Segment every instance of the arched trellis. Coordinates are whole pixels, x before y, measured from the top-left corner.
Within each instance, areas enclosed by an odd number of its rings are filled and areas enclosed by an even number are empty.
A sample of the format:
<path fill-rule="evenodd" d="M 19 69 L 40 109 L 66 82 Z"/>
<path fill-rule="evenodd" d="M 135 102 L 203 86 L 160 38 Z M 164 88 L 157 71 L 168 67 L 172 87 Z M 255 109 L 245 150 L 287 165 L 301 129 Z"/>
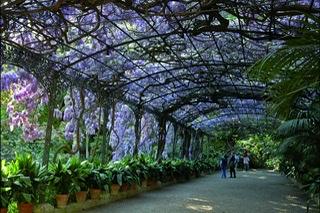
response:
<path fill-rule="evenodd" d="M 27 1 L 12 1 L 1 4 L 1 30 L 5 42 L 2 49 L 6 51 L 11 48 L 13 54 L 2 54 L 3 61 L 21 66 L 32 72 L 46 88 L 56 91 L 53 86 L 72 85 L 92 91 L 105 99 L 105 104 L 110 100 L 110 94 L 116 94 L 112 99 L 122 100 L 133 108 L 138 108 L 156 115 L 162 128 L 168 120 L 179 125 L 187 135 L 185 141 L 189 140 L 187 128 L 198 118 L 211 119 L 212 114 L 220 112 L 221 108 L 230 108 L 240 120 L 239 113 L 252 114 L 259 114 L 259 110 L 247 112 L 237 112 L 239 108 L 248 106 L 242 103 L 234 104 L 224 97 L 233 97 L 242 100 L 250 98 L 264 100 L 264 86 L 248 81 L 243 71 L 257 59 L 270 51 L 270 43 L 274 42 L 278 47 L 285 40 L 296 36 L 296 30 L 304 24 L 299 22 L 305 13 L 319 14 L 319 3 L 315 1 L 266 1 L 262 2 L 252 1 L 228 1 L 224 2 L 182 1 L 96 1 L 92 2 L 60 1 Z M 57 47 L 65 48 L 73 51 L 75 60 L 65 60 L 55 54 Z M 90 64 L 95 63 L 94 69 L 109 70 L 103 81 L 99 77 L 99 71 L 92 72 L 91 66 L 79 67 Z M 79 44 L 87 39 L 94 41 L 89 52 Z M 113 31 L 117 33 L 111 42 L 103 37 Z M 19 40 L 23 33 L 32 34 L 33 38 Z M 73 17 L 69 19 L 70 14 L 64 13 L 65 9 L 74 11 Z M 112 63 L 106 62 L 109 54 L 114 56 Z M 163 127 L 158 138 L 164 138 L 165 132 Z M 87 23 L 81 22 L 89 17 L 93 22 Z M 127 23 L 134 25 L 134 27 L 121 27 Z M 137 112 L 136 120 L 140 121 L 140 116 Z M 141 130 L 137 124 L 137 134 Z M 160 148 L 164 140 L 159 140 Z M 48 58 L 57 58 L 53 62 Z M 39 68 L 42 72 L 33 72 Z"/>
<path fill-rule="evenodd" d="M 198 132 L 190 127 L 187 127 L 185 124 L 178 121 L 167 113 L 152 109 L 145 105 L 142 105 L 132 100 L 127 99 L 122 96 L 113 97 L 112 101 L 110 96 L 104 96 L 108 90 L 114 92 L 114 88 L 110 84 L 105 89 L 105 82 L 94 81 L 89 81 L 80 76 L 72 77 L 58 70 L 59 66 L 56 65 L 51 61 L 36 53 L 30 51 L 21 47 L 6 43 L 2 43 L 2 50 L 1 54 L 2 64 L 11 64 L 22 68 L 34 76 L 42 85 L 48 94 L 48 121 L 46 129 L 44 153 L 43 159 L 43 163 L 47 165 L 49 161 L 49 154 L 51 139 L 53 115 L 54 109 L 56 104 L 55 100 L 57 93 L 65 87 L 65 85 L 70 85 L 84 89 L 88 89 L 92 91 L 97 91 L 97 95 L 101 97 L 104 101 L 103 107 L 104 115 L 109 115 L 110 107 L 108 104 L 113 101 L 120 101 L 126 104 L 133 110 L 136 119 L 135 126 L 136 139 L 134 149 L 134 154 L 137 154 L 137 148 L 140 141 L 141 133 L 141 119 L 144 111 L 156 115 L 159 125 L 159 139 L 158 144 L 157 159 L 161 159 L 165 144 L 166 128 L 165 126 L 167 121 L 172 122 L 177 129 L 178 125 L 180 129 L 186 129 L 187 138 L 184 138 L 190 148 L 191 135 L 189 131 Z M 104 136 L 102 141 L 107 141 L 110 134 L 105 128 L 102 133 Z M 103 124 L 105 127 L 108 121 L 108 116 L 105 116 Z M 101 150 L 105 150 L 106 143 L 102 143 Z M 188 155 L 184 154 L 188 159 Z M 104 161 L 105 157 L 101 159 Z"/>

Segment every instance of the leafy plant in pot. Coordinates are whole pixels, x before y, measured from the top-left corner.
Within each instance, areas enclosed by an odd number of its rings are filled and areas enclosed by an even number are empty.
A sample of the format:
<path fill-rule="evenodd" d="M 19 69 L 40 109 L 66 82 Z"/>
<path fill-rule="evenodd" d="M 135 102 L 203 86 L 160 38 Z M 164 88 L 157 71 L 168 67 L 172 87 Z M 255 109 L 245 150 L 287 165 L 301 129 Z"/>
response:
<path fill-rule="evenodd" d="M 11 199 L 12 193 L 10 181 L 9 182 L 7 168 L 4 160 L 2 160 L 1 163 L 1 171 L 0 194 L 0 213 L 5 213 L 7 212 L 9 203 Z"/>
<path fill-rule="evenodd" d="M 66 207 L 67 203 L 68 203 L 69 195 L 71 191 L 73 182 L 72 177 L 72 173 L 70 169 L 68 168 L 69 164 L 64 164 L 60 159 L 57 163 L 49 165 L 48 180 L 51 186 L 55 188 L 56 194 L 56 198 L 57 206 L 58 208 L 62 208 Z"/>
<path fill-rule="evenodd" d="M 10 182 L 11 187 L 12 191 L 12 196 L 13 200 L 17 201 L 18 203 L 19 212 L 23 213 L 32 213 L 33 209 L 33 204 L 31 203 L 35 200 L 34 197 L 32 187 L 32 183 L 30 179 L 30 177 L 25 176 L 22 174 L 18 174 L 16 175 L 10 175 L 9 174 L 8 179 Z"/>
<path fill-rule="evenodd" d="M 119 163 L 112 163 L 114 164 L 109 164 L 108 169 L 111 173 L 111 194 L 114 195 L 118 194 L 118 193 L 120 189 L 123 184 L 123 176 L 120 165 Z"/>
<path fill-rule="evenodd" d="M 90 166 L 90 171 L 85 181 L 86 181 L 87 184 L 89 188 L 90 194 L 91 199 L 98 199 L 100 198 L 101 190 L 109 191 L 108 190 L 110 189 L 108 189 L 110 182 L 110 178 L 111 174 L 103 168 L 100 166 L 96 166 L 93 164 L 89 164 Z"/>
<path fill-rule="evenodd" d="M 148 172 L 147 162 L 145 161 L 144 156 L 139 156 L 139 157 L 124 159 L 123 164 L 129 166 L 131 174 L 135 177 L 133 178 L 137 184 L 140 184 L 144 186 L 142 187 L 146 187 L 147 184 Z M 132 188 L 133 188 L 132 186 L 136 186 L 136 184 L 132 182 L 131 187 Z"/>
<path fill-rule="evenodd" d="M 37 202 L 39 199 L 38 194 L 40 183 L 40 166 L 37 162 L 33 161 L 32 156 L 28 154 L 24 154 L 22 155 L 16 155 L 16 159 L 9 164 L 8 169 L 8 178 L 11 183 L 12 193 L 13 199 L 17 201 L 20 212 L 32 212 L 33 207 L 33 203 Z"/>
<path fill-rule="evenodd" d="M 83 161 L 82 163 L 78 157 L 71 157 L 67 163 L 67 166 L 71 172 L 71 176 L 72 182 L 70 192 L 72 193 L 74 192 L 76 197 L 76 201 L 79 203 L 83 202 L 86 200 L 88 189 L 88 187 L 86 183 L 86 178 L 89 176 L 90 172 L 90 168 L 87 161 Z"/>
<path fill-rule="evenodd" d="M 157 162 L 153 162 L 148 165 L 148 186 L 155 187 L 157 184 L 157 180 L 161 177 L 162 173 L 162 169 L 163 169 L 160 164 L 159 166 Z"/>
<path fill-rule="evenodd" d="M 149 168 L 150 160 L 148 161 L 146 156 L 142 155 L 140 155 L 138 159 L 139 163 L 138 162 L 139 168 L 139 178 L 143 187 L 147 187 L 148 183 L 148 178 L 149 178 L 153 175 L 149 174 L 150 170 L 149 172 L 150 166 Z"/>
<path fill-rule="evenodd" d="M 163 171 L 162 173 L 161 182 L 168 182 L 173 181 L 174 178 L 175 168 L 172 162 L 174 161 L 171 160 L 165 160 L 167 161 L 162 161 L 161 164 L 162 169 L 163 167 L 162 171 Z"/>
<path fill-rule="evenodd" d="M 110 170 L 112 174 L 112 179 L 111 177 L 112 183 L 111 190 L 111 194 L 117 194 L 119 190 L 119 185 L 121 191 L 124 192 L 128 191 L 130 186 L 135 185 L 139 182 L 138 176 L 137 175 L 128 164 L 130 163 L 126 160 L 110 164 L 109 165 L 108 169 Z"/>

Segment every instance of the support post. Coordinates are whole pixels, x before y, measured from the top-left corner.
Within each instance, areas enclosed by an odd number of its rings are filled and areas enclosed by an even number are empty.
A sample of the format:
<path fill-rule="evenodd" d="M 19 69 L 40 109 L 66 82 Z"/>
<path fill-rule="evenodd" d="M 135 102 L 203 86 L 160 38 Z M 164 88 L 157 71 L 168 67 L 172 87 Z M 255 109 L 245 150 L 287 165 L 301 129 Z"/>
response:
<path fill-rule="evenodd" d="M 165 115 L 161 115 L 158 119 L 158 125 L 159 129 L 158 138 L 158 144 L 156 158 L 157 160 L 161 160 L 162 156 L 162 154 L 164 150 L 166 139 L 166 117 Z"/>
<path fill-rule="evenodd" d="M 108 139 L 110 137 L 108 136 L 109 132 L 107 128 L 107 125 L 109 117 L 110 107 L 106 106 L 104 106 L 103 109 L 103 116 L 102 133 L 101 150 L 101 161 L 102 163 L 106 163 L 106 152 L 107 144 L 109 143 Z"/>
<path fill-rule="evenodd" d="M 53 122 L 54 110 L 56 103 L 56 98 L 58 86 L 58 77 L 56 73 L 52 73 L 52 81 L 50 86 L 48 89 L 48 108 L 47 123 L 45 135 L 45 140 L 43 154 L 42 164 L 48 168 L 49 163 L 50 151 L 51 142 L 52 134 Z"/>
<path fill-rule="evenodd" d="M 189 152 L 191 136 L 190 131 L 188 128 L 185 128 L 183 132 L 184 132 L 183 135 L 183 142 L 181 148 L 181 158 L 184 159 L 189 159 Z"/>
<path fill-rule="evenodd" d="M 133 152 L 133 156 L 137 156 L 138 154 L 138 147 L 140 143 L 141 137 L 141 121 L 143 114 L 142 108 L 139 104 L 133 111 L 134 112 L 135 120 L 134 128 L 135 136 L 135 140 Z"/>
<path fill-rule="evenodd" d="M 172 146 L 172 153 L 171 158 L 175 159 L 173 158 L 175 158 L 176 148 L 177 143 L 178 129 L 178 125 L 174 123 L 172 123 L 173 127 L 174 135 L 173 133 Z"/>

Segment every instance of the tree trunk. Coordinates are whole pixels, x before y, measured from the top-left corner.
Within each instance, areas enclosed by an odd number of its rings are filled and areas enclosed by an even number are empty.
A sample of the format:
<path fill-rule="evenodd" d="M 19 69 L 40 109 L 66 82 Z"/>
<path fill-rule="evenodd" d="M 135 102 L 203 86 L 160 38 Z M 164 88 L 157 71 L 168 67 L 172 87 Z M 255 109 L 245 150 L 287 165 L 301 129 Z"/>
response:
<path fill-rule="evenodd" d="M 190 158 L 193 160 L 195 159 L 197 142 L 197 132 L 194 133 L 196 134 L 192 134 L 191 137 L 191 142 L 190 146 L 191 152 L 190 150 L 191 154 Z"/>
<path fill-rule="evenodd" d="M 103 118 L 102 133 L 101 150 L 101 161 L 102 163 L 106 163 L 106 149 L 108 141 L 108 135 L 109 131 L 107 129 L 107 123 L 108 123 L 110 107 L 105 106 L 104 108 L 103 106 Z"/>
<path fill-rule="evenodd" d="M 194 160 L 199 158 L 200 153 L 200 149 L 202 140 L 202 135 L 201 137 L 200 133 L 196 132 L 196 135 L 194 140 L 193 143 L 192 159 Z"/>
<path fill-rule="evenodd" d="M 133 156 L 139 155 L 138 154 L 138 147 L 140 143 L 141 137 L 141 123 L 142 115 L 143 115 L 142 111 L 140 107 L 138 107 L 135 111 L 134 109 L 135 121 L 134 128 L 135 136 L 135 140 L 133 152 Z"/>
<path fill-rule="evenodd" d="M 191 143 L 192 135 L 190 131 L 186 131 L 188 132 L 187 137 L 188 135 L 187 139 L 186 148 L 185 159 L 189 159 L 190 157 L 189 153 L 190 155 L 190 147 Z"/>
<path fill-rule="evenodd" d="M 48 97 L 48 117 L 45 135 L 45 139 L 43 155 L 43 159 L 42 164 L 48 168 L 50 152 L 51 140 L 53 123 L 53 119 L 55 103 L 55 95 L 51 93 Z"/>
<path fill-rule="evenodd" d="M 89 159 L 89 136 L 87 133 L 85 143 L 85 159 Z"/>
<path fill-rule="evenodd" d="M 86 141 L 87 135 L 86 137 L 85 123 L 83 117 L 83 115 L 85 111 L 85 92 L 82 87 L 80 90 L 80 96 L 81 112 L 79 117 L 79 121 L 80 127 L 79 125 L 80 131 L 79 143 L 80 145 L 79 150 L 80 158 L 84 159 L 86 155 Z M 81 137 L 81 131 L 83 135 L 82 139 Z"/>
<path fill-rule="evenodd" d="M 190 144 L 191 136 L 189 131 L 190 130 L 186 128 L 184 129 L 183 142 L 181 148 L 181 158 L 184 159 L 189 159 L 189 152 Z"/>
<path fill-rule="evenodd" d="M 174 132 L 172 144 L 172 156 L 170 157 L 175 158 L 176 149 L 177 141 L 178 128 L 177 124 L 174 124 L 173 122 L 173 130 Z"/>
<path fill-rule="evenodd" d="M 158 144 L 156 158 L 158 160 L 160 160 L 162 158 L 162 154 L 164 150 L 166 139 L 166 120 L 165 116 L 161 117 L 160 117 L 158 121 L 159 122 L 158 126 L 159 125 Z"/>

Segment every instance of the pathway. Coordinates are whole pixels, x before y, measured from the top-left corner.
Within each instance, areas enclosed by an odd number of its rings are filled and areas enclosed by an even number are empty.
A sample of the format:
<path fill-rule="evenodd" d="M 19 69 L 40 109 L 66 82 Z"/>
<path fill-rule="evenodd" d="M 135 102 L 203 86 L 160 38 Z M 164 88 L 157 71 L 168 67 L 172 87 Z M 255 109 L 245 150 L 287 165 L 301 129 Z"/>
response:
<path fill-rule="evenodd" d="M 243 171 L 238 172 L 236 179 L 221 179 L 219 174 L 212 175 L 192 180 L 188 182 L 165 187 L 158 190 L 142 193 L 132 198 L 115 202 L 105 206 L 99 207 L 86 212 L 90 213 L 101 213 L 105 212 L 120 213 L 178 213 L 201 212 L 236 213 L 268 213 L 277 212 L 300 213 L 306 212 L 306 203 L 303 193 L 285 177 L 271 171 L 263 170 L 245 172 Z M 309 212 L 318 212 L 311 208 Z"/>

